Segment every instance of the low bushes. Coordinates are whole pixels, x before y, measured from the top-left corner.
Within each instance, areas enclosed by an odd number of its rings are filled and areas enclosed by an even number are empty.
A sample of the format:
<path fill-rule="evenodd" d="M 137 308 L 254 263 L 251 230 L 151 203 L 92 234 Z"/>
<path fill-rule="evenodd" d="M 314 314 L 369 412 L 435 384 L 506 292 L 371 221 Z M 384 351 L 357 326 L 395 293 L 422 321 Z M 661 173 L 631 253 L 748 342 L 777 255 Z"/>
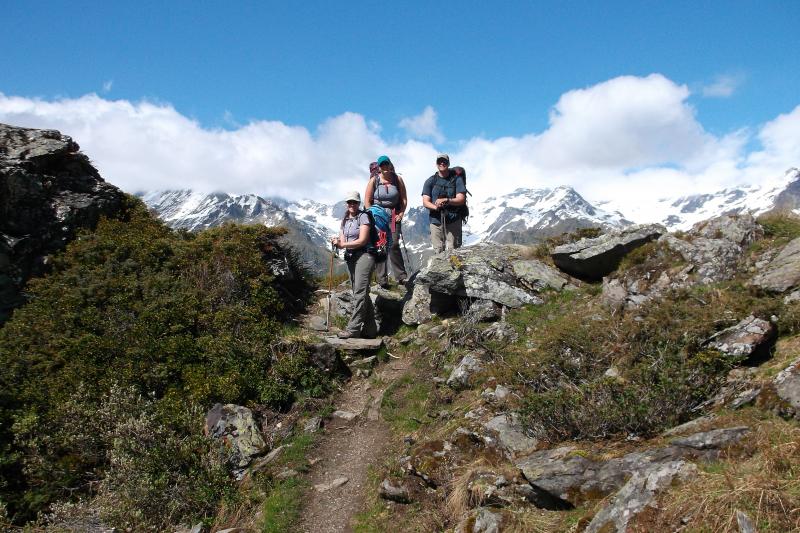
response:
<path fill-rule="evenodd" d="M 21 524 L 58 499 L 86 495 L 100 487 L 100 494 L 113 494 L 119 512 L 113 520 L 165 526 L 147 517 L 156 514 L 170 520 L 193 513 L 206 514 L 225 489 L 217 463 L 194 463 L 196 457 L 208 457 L 200 429 L 202 410 L 217 402 L 265 402 L 274 407 L 286 407 L 299 394 L 324 393 L 327 378 L 309 367 L 302 341 L 283 342 L 285 323 L 304 308 L 312 291 L 306 274 L 292 252 L 279 246 L 282 229 L 231 225 L 195 234 L 174 232 L 152 217 L 139 201 L 130 197 L 120 218 L 101 221 L 96 230 L 82 234 L 54 259 L 52 273 L 28 284 L 29 304 L 17 310 L 0 331 L 0 498 L 14 521 Z M 115 386 L 152 402 L 143 412 L 132 408 L 125 426 L 113 426 L 128 437 L 112 438 L 94 426 Z M 156 498 L 160 486 L 176 499 L 171 505 Z M 151 433 L 138 434 L 142 426 L 153 426 Z M 182 489 L 183 478 L 196 480 Z M 134 480 L 143 488 L 132 490 Z"/>

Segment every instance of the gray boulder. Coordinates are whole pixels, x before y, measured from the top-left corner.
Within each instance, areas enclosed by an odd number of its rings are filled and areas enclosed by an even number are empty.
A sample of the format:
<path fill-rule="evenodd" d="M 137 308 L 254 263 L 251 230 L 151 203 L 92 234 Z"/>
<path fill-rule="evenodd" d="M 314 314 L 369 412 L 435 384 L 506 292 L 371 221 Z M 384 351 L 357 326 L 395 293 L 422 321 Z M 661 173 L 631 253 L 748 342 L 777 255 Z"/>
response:
<path fill-rule="evenodd" d="M 800 419 L 800 359 L 797 359 L 777 375 L 773 382 L 777 395 L 786 405 L 781 411 L 790 416 Z"/>
<path fill-rule="evenodd" d="M 112 216 L 120 210 L 125 200 L 124 192 L 103 180 L 76 142 L 57 131 L 21 128 L 0 124 L 0 327 L 12 310 L 25 301 L 20 291 L 30 277 L 42 275 L 47 270 L 48 256 L 64 248 L 80 229 L 94 227 L 102 216 Z"/>
<path fill-rule="evenodd" d="M 514 464 L 520 468 L 532 486 L 551 495 L 555 499 L 559 499 L 570 505 L 578 505 L 584 501 L 608 495 L 621 488 L 630 477 L 637 472 L 646 476 L 652 469 L 665 464 L 686 459 L 709 461 L 718 458 L 721 450 L 739 441 L 747 432 L 746 428 L 738 427 L 701 433 L 680 439 L 671 446 L 626 454 L 621 457 L 604 460 L 589 458 L 571 446 L 564 446 L 556 449 L 539 451 L 517 459 Z"/>
<path fill-rule="evenodd" d="M 633 310 L 671 290 L 684 288 L 697 284 L 708 284 L 732 279 L 740 270 L 745 251 L 749 245 L 763 234 L 763 230 L 750 215 L 725 215 L 695 225 L 691 230 L 682 236 L 666 234 L 658 238 L 659 248 L 651 268 L 643 272 L 639 269 L 632 269 L 618 277 L 611 276 L 603 280 L 603 300 L 606 305 L 616 310 Z M 682 259 L 682 264 L 674 265 L 676 258 Z"/>
<path fill-rule="evenodd" d="M 759 362 L 767 359 L 777 336 L 777 330 L 771 322 L 757 318 L 752 315 L 747 317 L 735 325 L 717 333 L 706 341 L 706 345 L 730 356 L 753 362 Z"/>
<path fill-rule="evenodd" d="M 487 508 L 479 508 L 469 513 L 456 527 L 456 533 L 500 533 L 503 529 L 503 516 L 502 512 L 495 509 Z"/>
<path fill-rule="evenodd" d="M 405 484 L 401 483 L 394 483 L 388 479 L 384 479 L 379 488 L 379 496 L 384 499 L 398 503 L 407 504 L 412 502 L 411 492 Z"/>
<path fill-rule="evenodd" d="M 421 324 L 431 319 L 432 314 L 460 310 L 459 303 L 478 300 L 479 305 L 486 307 L 488 302 L 501 306 L 516 308 L 528 304 L 538 304 L 543 301 L 537 294 L 547 288 L 562 289 L 568 286 L 568 280 L 555 269 L 535 260 L 519 260 L 519 247 L 494 244 L 480 244 L 434 255 L 416 277 L 403 309 L 403 322 L 410 325 Z M 495 313 L 490 313 L 487 319 L 493 317 Z"/>
<path fill-rule="evenodd" d="M 630 478 L 606 506 L 597 513 L 584 531 L 588 533 L 610 532 L 623 533 L 627 531 L 630 520 L 644 509 L 654 500 L 657 493 L 671 486 L 675 480 L 685 481 L 696 475 L 697 469 L 694 465 L 681 460 L 665 462 L 633 473 Z"/>
<path fill-rule="evenodd" d="M 775 293 L 782 293 L 796 287 L 800 286 L 800 236 L 785 246 L 782 250 L 767 266 L 765 270 L 757 274 L 753 279 L 751 284 L 763 290 Z"/>
<path fill-rule="evenodd" d="M 265 451 L 266 445 L 251 410 L 245 407 L 232 404 L 215 404 L 206 416 L 204 430 L 206 435 L 212 438 L 220 440 L 231 451 L 232 461 L 236 469 L 240 471 L 249 465 L 253 458 Z"/>
<path fill-rule="evenodd" d="M 608 233 L 595 238 L 583 239 L 576 242 L 556 247 L 550 255 L 557 267 L 568 274 L 582 279 L 593 280 L 599 280 L 616 269 L 623 257 L 633 250 L 659 237 L 667 231 L 663 226 L 657 224 L 635 225 L 621 230 Z"/>
<path fill-rule="evenodd" d="M 745 426 L 738 427 L 726 428 L 717 429 L 695 434 L 687 437 L 677 438 L 670 441 L 674 445 L 693 448 L 698 450 L 723 449 L 739 441 L 751 430 Z"/>
<path fill-rule="evenodd" d="M 536 438 L 527 435 L 516 414 L 501 414 L 492 418 L 482 426 L 487 430 L 496 435 L 498 441 L 506 453 L 511 458 L 535 450 L 539 442 Z"/>
<path fill-rule="evenodd" d="M 468 354 L 463 357 L 455 368 L 454 368 L 446 382 L 448 386 L 456 390 L 461 390 L 469 387 L 472 376 L 476 373 L 482 370 L 483 366 L 479 358 L 474 354 Z"/>
<path fill-rule="evenodd" d="M 424 324 L 432 319 L 433 315 L 431 308 L 431 295 L 428 286 L 420 283 L 414 283 L 413 290 L 409 293 L 410 295 L 403 307 L 402 314 L 402 320 L 405 324 L 412 325 Z"/>

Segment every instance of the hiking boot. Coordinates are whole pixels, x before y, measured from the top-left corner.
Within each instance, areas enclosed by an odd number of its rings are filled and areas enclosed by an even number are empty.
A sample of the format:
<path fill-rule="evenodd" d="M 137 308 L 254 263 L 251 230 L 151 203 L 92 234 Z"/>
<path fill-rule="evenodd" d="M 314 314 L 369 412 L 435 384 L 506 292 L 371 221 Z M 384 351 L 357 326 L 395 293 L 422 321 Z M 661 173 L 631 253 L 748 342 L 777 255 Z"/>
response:
<path fill-rule="evenodd" d="M 342 330 L 344 331 L 340 331 L 337 335 L 338 338 L 343 339 L 355 338 L 359 338 L 359 334 L 346 330 Z"/>
<path fill-rule="evenodd" d="M 403 278 L 404 279 L 398 279 L 397 281 L 398 285 L 403 286 L 405 286 L 407 282 L 407 279 Z"/>
<path fill-rule="evenodd" d="M 379 283 L 379 287 L 383 289 L 388 290 L 390 287 L 390 285 L 388 281 L 387 282 Z"/>

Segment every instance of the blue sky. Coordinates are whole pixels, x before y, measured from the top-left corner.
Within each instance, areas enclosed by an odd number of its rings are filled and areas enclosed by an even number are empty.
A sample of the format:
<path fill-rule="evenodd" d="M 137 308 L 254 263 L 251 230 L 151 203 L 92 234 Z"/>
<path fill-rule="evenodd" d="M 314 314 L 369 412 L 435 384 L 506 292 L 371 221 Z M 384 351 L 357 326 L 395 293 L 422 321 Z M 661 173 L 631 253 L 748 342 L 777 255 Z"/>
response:
<path fill-rule="evenodd" d="M 549 134 L 557 152 L 578 137 L 591 141 L 588 134 L 621 137 L 602 150 L 622 149 L 624 157 L 582 157 L 583 145 L 558 156 L 562 166 L 542 160 L 525 169 L 512 185 L 551 186 L 559 181 L 592 191 L 577 177 L 601 159 L 599 179 L 620 183 L 643 171 L 682 171 L 678 184 L 688 192 L 754 178 L 756 172 L 742 172 L 751 154 L 763 150 L 762 128 L 788 114 L 792 133 L 800 97 L 800 62 L 796 34 L 800 16 L 800 1 L 786 1 L 422 2 L 5 2 L 0 27 L 0 121 L 35 127 L 57 127 L 78 140 L 111 182 L 133 189 L 165 184 L 214 188 L 215 181 L 234 190 L 291 196 L 296 179 L 312 179 L 320 166 L 292 170 L 292 157 L 320 158 L 333 182 L 321 192 L 323 197 L 360 180 L 357 169 L 377 150 L 394 150 L 415 185 L 432 167 L 419 161 L 439 149 L 454 152 L 473 165 L 484 188 L 514 169 L 487 171 L 501 157 L 524 161 Z M 166 175 L 140 161 L 145 154 L 157 162 L 167 143 L 195 139 L 197 151 L 212 149 L 215 143 L 233 143 L 224 150 L 249 160 L 227 178 L 207 175 L 188 164 L 170 164 Z M 139 160 L 127 161 L 107 136 L 136 137 Z M 759 172 L 800 164 L 791 141 L 782 142 L 782 158 Z M 703 145 L 703 156 L 679 144 L 665 151 L 653 147 L 669 144 L 676 134 Z M 593 120 L 606 120 L 625 131 L 571 130 Z M 623 140 L 652 135 L 653 142 L 634 154 Z M 630 113 L 624 101 L 645 91 L 655 95 Z M 586 108 L 606 109 L 608 100 L 615 100 L 618 113 L 585 116 Z M 323 150 L 351 151 L 351 160 L 318 153 Z M 260 156 L 259 134 L 276 153 Z M 192 157 L 192 147 L 174 146 L 176 156 Z M 584 98 L 563 109 L 566 94 Z"/>

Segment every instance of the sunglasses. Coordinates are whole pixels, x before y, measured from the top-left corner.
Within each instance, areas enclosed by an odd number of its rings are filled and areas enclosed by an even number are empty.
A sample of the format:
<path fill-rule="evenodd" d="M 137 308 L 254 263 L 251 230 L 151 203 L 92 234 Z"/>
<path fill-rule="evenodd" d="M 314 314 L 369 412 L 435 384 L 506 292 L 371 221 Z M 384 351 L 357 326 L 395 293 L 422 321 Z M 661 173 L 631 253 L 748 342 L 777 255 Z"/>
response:
<path fill-rule="evenodd" d="M 437 165 L 440 165 L 449 166 L 449 161 L 442 159 L 438 160 L 437 161 Z"/>
<path fill-rule="evenodd" d="M 358 205 L 361 203 L 358 201 L 353 200 L 349 200 L 345 202 L 347 203 L 345 204 L 350 205 Z"/>

